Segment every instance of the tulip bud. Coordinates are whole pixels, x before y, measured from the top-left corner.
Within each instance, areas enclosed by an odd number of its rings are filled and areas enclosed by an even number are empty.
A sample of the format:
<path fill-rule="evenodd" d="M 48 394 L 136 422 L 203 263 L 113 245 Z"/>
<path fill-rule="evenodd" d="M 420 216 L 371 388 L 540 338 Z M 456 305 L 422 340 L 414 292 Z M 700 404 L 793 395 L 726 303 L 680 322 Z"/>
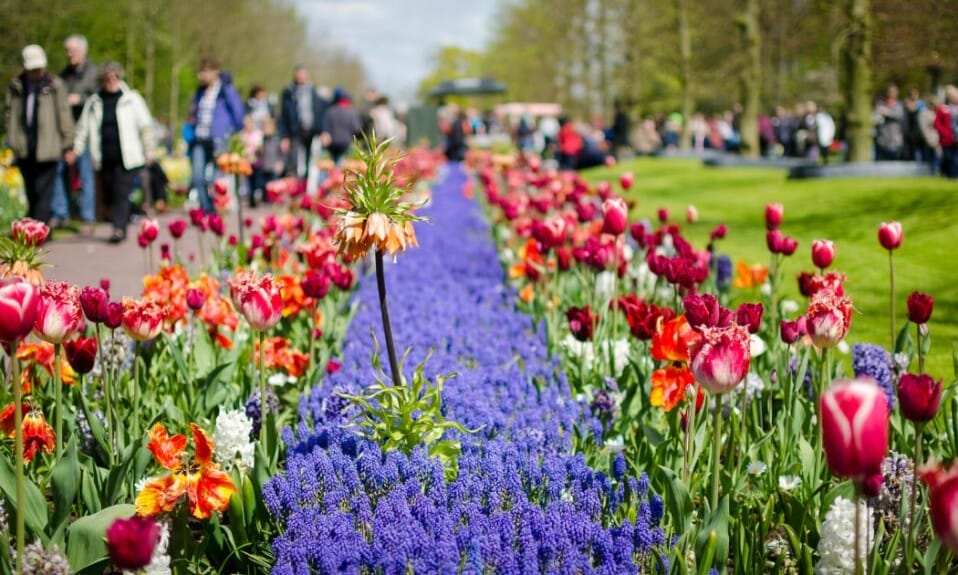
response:
<path fill-rule="evenodd" d="M 103 289 L 109 296 L 111 286 L 111 282 L 109 278 L 101 278 L 100 282 L 99 283 L 100 288 Z"/>
<path fill-rule="evenodd" d="M 820 269 L 828 268 L 833 262 L 835 255 L 835 243 L 829 240 L 816 240 L 812 242 L 811 253 L 813 264 Z"/>
<path fill-rule="evenodd" d="M 624 199 L 617 197 L 611 197 L 603 202 L 602 206 L 603 224 L 603 233 L 614 235 L 621 235 L 625 230 L 627 225 L 628 209 Z"/>
<path fill-rule="evenodd" d="M 160 246 L 160 256 L 161 260 L 164 260 L 168 262 L 172 260 L 170 245 L 166 243 L 162 243 Z"/>
<path fill-rule="evenodd" d="M 225 231 L 224 222 L 222 218 L 219 214 L 209 214 L 207 221 L 209 228 L 213 233 L 219 237 L 223 236 Z"/>
<path fill-rule="evenodd" d="M 794 254 L 798 247 L 798 243 L 796 239 L 789 236 L 787 236 L 782 239 L 781 248 L 781 253 L 786 256 L 790 256 Z"/>
<path fill-rule="evenodd" d="M 900 222 L 884 222 L 880 224 L 878 232 L 878 239 L 883 248 L 890 251 L 898 249 L 901 245 L 903 238 L 903 230 Z"/>
<path fill-rule="evenodd" d="M 723 328 L 706 328 L 702 329 L 703 339 L 701 344 L 692 354 L 690 367 L 696 381 L 713 393 L 724 393 L 733 389 L 743 381 L 748 372 L 750 360 L 750 339 L 747 329 L 736 324 Z"/>
<path fill-rule="evenodd" d="M 759 331 L 764 310 L 763 303 L 743 303 L 737 308 L 736 315 L 736 323 L 741 326 L 746 327 L 750 334 L 754 334 Z"/>
<path fill-rule="evenodd" d="M 784 209 L 782 203 L 768 203 L 765 208 L 765 214 L 766 230 L 777 230 L 780 226 L 783 220 Z"/>
<path fill-rule="evenodd" d="M 161 528 L 154 520 L 139 516 L 134 516 L 128 519 L 115 519 L 106 532 L 106 542 L 110 558 L 116 567 L 122 570 L 136 571 L 145 567 L 150 564 L 155 548 L 161 538 Z"/>
<path fill-rule="evenodd" d="M 632 172 L 625 172 L 620 175 L 620 186 L 625 190 L 629 190 L 633 186 L 634 180 L 634 176 Z"/>
<path fill-rule="evenodd" d="M 326 366 L 326 373 L 331 375 L 337 372 L 342 368 L 342 364 L 338 361 L 334 359 L 330 359 Z"/>
<path fill-rule="evenodd" d="M 906 373 L 901 375 L 898 387 L 898 396 L 902 413 L 908 420 L 919 423 L 927 422 L 934 418 L 940 406 L 942 387 L 941 381 L 936 381 L 930 376 L 926 374 L 917 375 Z"/>
<path fill-rule="evenodd" d="M 187 306 L 193 311 L 199 311 L 203 306 L 205 302 L 205 294 L 200 290 L 196 288 L 189 288 L 186 293 L 186 298 Z"/>
<path fill-rule="evenodd" d="M 0 279 L 0 342 L 10 342 L 21 339 L 31 332 L 35 324 L 40 296 L 39 291 L 36 287 L 20 278 Z"/>
<path fill-rule="evenodd" d="M 793 321 L 788 321 L 782 320 L 780 323 L 780 333 L 783 343 L 790 345 L 806 334 L 806 318 L 802 316 Z"/>
<path fill-rule="evenodd" d="M 833 473 L 839 476 L 850 478 L 860 486 L 868 477 L 881 472 L 881 464 L 888 451 L 889 431 L 889 411 L 888 402 L 882 389 L 871 379 L 837 380 L 822 395 L 820 401 L 822 436 L 827 462 Z"/>
<path fill-rule="evenodd" d="M 954 553 L 958 553 L 958 498 L 958 462 L 946 470 L 937 465 L 929 466 L 919 469 L 919 476 L 929 485 L 930 497 L 929 508 L 934 529 L 942 543 Z"/>
<path fill-rule="evenodd" d="M 778 254 L 782 252 L 782 245 L 784 238 L 780 230 L 774 229 L 766 232 L 766 239 L 767 249 L 773 254 Z"/>
<path fill-rule="evenodd" d="M 116 329 L 122 324 L 123 314 L 123 307 L 121 303 L 117 302 L 109 302 L 107 310 L 108 308 L 107 314 L 103 321 L 104 325 L 110 329 Z"/>
<path fill-rule="evenodd" d="M 933 310 L 934 302 L 934 298 L 930 295 L 922 293 L 916 291 L 909 295 L 907 302 L 908 317 L 911 322 L 918 324 L 926 324 L 929 320 Z"/>
<path fill-rule="evenodd" d="M 150 245 L 150 240 L 144 234 L 140 233 L 137 237 L 138 246 L 144 249 Z"/>
<path fill-rule="evenodd" d="M 97 352 L 97 338 L 80 336 L 75 339 L 64 342 L 64 349 L 68 362 L 75 372 L 79 374 L 85 374 L 90 372 L 94 366 Z"/>

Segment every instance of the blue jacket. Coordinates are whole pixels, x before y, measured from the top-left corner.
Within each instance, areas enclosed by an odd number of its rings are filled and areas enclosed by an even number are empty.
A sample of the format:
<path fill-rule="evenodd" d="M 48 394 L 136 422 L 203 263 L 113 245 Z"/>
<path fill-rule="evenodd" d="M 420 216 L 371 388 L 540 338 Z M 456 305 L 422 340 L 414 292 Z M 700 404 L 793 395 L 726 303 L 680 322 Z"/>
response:
<path fill-rule="evenodd" d="M 225 73 L 220 74 L 220 87 L 213 116 L 211 130 L 211 140 L 216 141 L 225 140 L 234 133 L 242 129 L 245 109 L 242 99 L 233 85 L 231 76 Z M 192 100 L 189 123 L 195 128 L 197 111 L 199 102 L 208 87 L 200 85 L 197 89 Z"/>

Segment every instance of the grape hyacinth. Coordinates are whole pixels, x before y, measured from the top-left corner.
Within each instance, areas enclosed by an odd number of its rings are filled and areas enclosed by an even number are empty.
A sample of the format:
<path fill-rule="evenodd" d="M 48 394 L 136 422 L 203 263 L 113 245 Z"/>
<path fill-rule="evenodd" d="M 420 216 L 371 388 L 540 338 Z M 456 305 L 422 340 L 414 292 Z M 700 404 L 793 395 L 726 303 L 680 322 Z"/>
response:
<path fill-rule="evenodd" d="M 459 373 L 443 387 L 443 415 L 478 433 L 448 433 L 463 443 L 456 476 L 447 481 L 442 463 L 418 447 L 409 456 L 397 451 L 387 452 L 343 424 L 351 419 L 350 406 L 337 392 L 353 393 L 374 382 L 372 328 L 382 342 L 375 282 L 363 281 L 358 294 L 359 308 L 345 340 L 341 369 L 301 396 L 298 427 L 282 432 L 288 449 L 285 471 L 265 485 L 263 496 L 271 515 L 283 526 L 283 533 L 273 541 L 276 575 L 320 573 L 635 573 L 658 564 L 654 552 L 667 544 L 659 524 L 664 510 L 661 498 L 649 492 L 648 476 L 630 477 L 623 457 L 616 458 L 608 473 L 591 468 L 571 447 L 576 428 L 590 431 L 601 444 L 601 425 L 585 401 L 574 401 L 559 360 L 548 355 L 545 337 L 529 318 L 514 310 L 515 293 L 503 286 L 503 271 L 479 208 L 459 192 L 465 180 L 461 169 L 450 165 L 445 181 L 435 192 L 430 215 L 434 222 L 418 230 L 421 249 L 408 253 L 399 266 L 387 266 L 394 334 L 399 345 L 412 347 L 403 369 L 406 378 L 431 350 L 424 375 Z"/>
<path fill-rule="evenodd" d="M 875 380 L 884 392 L 888 401 L 890 408 L 895 406 L 895 390 L 892 378 L 890 358 L 886 350 L 881 345 L 859 343 L 854 345 L 852 350 L 853 358 L 852 362 L 854 372 L 856 377 L 869 377 Z"/>

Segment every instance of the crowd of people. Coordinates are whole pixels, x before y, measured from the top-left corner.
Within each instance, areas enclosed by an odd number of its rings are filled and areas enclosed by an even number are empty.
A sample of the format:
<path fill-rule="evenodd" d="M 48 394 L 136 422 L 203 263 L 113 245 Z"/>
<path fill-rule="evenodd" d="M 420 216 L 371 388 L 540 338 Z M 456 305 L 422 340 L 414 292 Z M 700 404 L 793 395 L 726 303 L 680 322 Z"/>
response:
<path fill-rule="evenodd" d="M 87 39 L 75 34 L 64 41 L 68 65 L 58 76 L 48 70 L 46 52 L 40 45 L 27 45 L 22 51 L 23 70 L 10 81 L 6 96 L 6 137 L 24 181 L 29 216 L 56 228 L 66 226 L 72 215 L 78 216 L 83 234 L 94 235 L 98 214 L 108 213 L 112 228 L 110 243 L 124 242 L 133 210 L 165 212 L 167 179 L 158 163 L 158 143 L 170 139 L 168 129 L 154 119 L 143 97 L 125 82 L 123 68 L 116 62 L 91 63 Z M 288 174 L 304 178 L 318 177 L 315 165 L 319 154 L 327 154 L 336 165 L 348 156 L 355 137 L 374 131 L 379 138 L 403 143 L 406 129 L 390 107 L 388 98 L 371 89 L 363 104 L 357 108 L 349 91 L 314 86 L 305 67 L 295 67 L 292 82 L 282 90 L 278 111 L 264 86 L 253 86 L 246 102 L 216 58 L 206 57 L 199 61 L 198 82 L 181 134 L 191 166 L 191 188 L 201 208 L 210 214 L 215 208 L 209 189 L 219 174 L 215 158 L 238 147 L 254 172 L 242 182 L 244 198 L 252 205 L 266 200 L 265 187 L 271 180 Z M 145 191 L 143 205 L 131 206 L 131 194 L 137 184 Z"/>

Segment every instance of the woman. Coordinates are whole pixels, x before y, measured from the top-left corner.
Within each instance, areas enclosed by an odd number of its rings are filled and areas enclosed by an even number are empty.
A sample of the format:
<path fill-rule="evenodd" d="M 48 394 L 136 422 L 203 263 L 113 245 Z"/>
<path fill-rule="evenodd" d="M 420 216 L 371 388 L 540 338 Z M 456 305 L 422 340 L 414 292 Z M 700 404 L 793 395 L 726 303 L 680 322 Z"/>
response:
<path fill-rule="evenodd" d="M 73 151 L 78 155 L 89 148 L 94 168 L 99 176 L 105 200 L 110 209 L 113 228 L 109 243 L 119 243 L 125 240 L 130 213 L 130 196 L 135 178 L 144 165 L 152 163 L 155 158 L 155 143 L 151 115 L 143 98 L 123 82 L 123 70 L 116 62 L 107 62 L 100 67 L 98 75 L 100 90 L 89 98 L 79 119 Z"/>

